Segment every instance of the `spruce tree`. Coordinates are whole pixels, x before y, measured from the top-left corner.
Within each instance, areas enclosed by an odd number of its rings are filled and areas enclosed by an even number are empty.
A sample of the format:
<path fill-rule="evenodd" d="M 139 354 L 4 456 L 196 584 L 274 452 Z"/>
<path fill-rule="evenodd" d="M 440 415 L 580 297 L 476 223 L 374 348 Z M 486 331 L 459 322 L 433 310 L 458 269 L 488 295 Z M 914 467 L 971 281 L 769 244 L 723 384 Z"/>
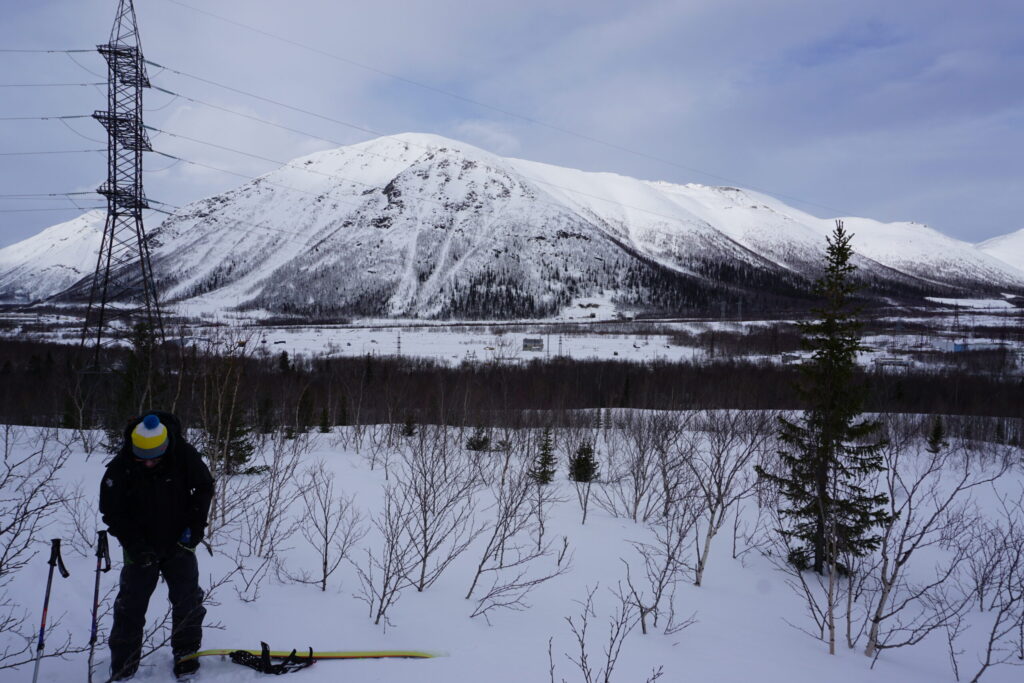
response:
<path fill-rule="evenodd" d="M 239 420 L 230 425 L 223 446 L 223 452 L 225 456 L 224 468 L 226 474 L 246 473 L 245 467 L 255 451 L 255 445 L 252 428 Z"/>
<path fill-rule="evenodd" d="M 945 428 L 941 416 L 937 415 L 934 420 L 927 441 L 926 450 L 930 453 L 937 454 L 947 445 Z"/>
<path fill-rule="evenodd" d="M 546 427 L 543 432 L 539 446 L 539 450 L 529 474 L 532 479 L 537 483 L 541 485 L 552 483 L 555 473 L 556 459 L 554 453 L 553 441 L 550 427 Z"/>
<path fill-rule="evenodd" d="M 585 524 L 588 512 L 591 489 L 591 484 L 599 478 L 598 466 L 592 445 L 587 441 L 583 441 L 571 457 L 569 464 L 569 478 L 574 482 L 578 499 L 582 513 L 581 524 Z"/>
<path fill-rule="evenodd" d="M 852 262 L 851 237 L 840 220 L 827 240 L 825 274 L 815 283 L 815 292 L 823 302 L 812 311 L 818 319 L 800 323 L 803 349 L 812 355 L 801 367 L 801 380 L 796 388 L 806 407 L 799 421 L 780 418 L 779 437 L 784 447 L 779 452 L 783 471 L 776 475 L 757 467 L 760 476 L 778 485 L 787 504 L 778 511 L 791 524 L 779 532 L 797 543 L 788 558 L 794 565 L 821 573 L 826 565 L 838 564 L 839 555 L 862 556 L 878 547 L 882 539 L 871 530 L 890 520 L 884 508 L 888 498 L 864 488 L 873 475 L 884 469 L 881 452 L 885 442 L 877 436 L 881 423 L 860 418 L 866 388 L 856 380 L 856 354 L 862 350 L 858 310 L 852 298 L 858 287 L 852 277 L 856 267 Z"/>
<path fill-rule="evenodd" d="M 417 427 L 415 419 L 412 413 L 407 413 L 400 431 L 400 435 L 404 437 L 413 437 L 417 432 Z"/>
<path fill-rule="evenodd" d="M 597 464 L 593 448 L 589 442 L 583 441 L 571 458 L 569 465 L 569 478 L 573 481 L 579 483 L 590 483 L 598 479 L 599 473 Z"/>
<path fill-rule="evenodd" d="M 483 427 L 477 427 L 473 434 L 467 439 L 466 446 L 467 450 L 474 451 L 486 451 L 490 446 L 490 439 Z"/>
<path fill-rule="evenodd" d="M 331 427 L 329 421 L 327 406 L 323 406 L 321 410 L 319 423 L 318 428 L 319 433 L 324 433 L 322 434 L 330 433 Z"/>

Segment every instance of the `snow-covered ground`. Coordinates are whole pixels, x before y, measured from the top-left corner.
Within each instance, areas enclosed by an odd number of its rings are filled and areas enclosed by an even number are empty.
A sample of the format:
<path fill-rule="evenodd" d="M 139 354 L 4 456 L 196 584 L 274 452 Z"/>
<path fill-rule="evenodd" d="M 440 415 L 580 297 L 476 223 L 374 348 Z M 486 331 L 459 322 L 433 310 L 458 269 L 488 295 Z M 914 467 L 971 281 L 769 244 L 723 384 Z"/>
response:
<path fill-rule="evenodd" d="M 506 472 L 521 471 L 536 443 L 536 434 L 492 435 L 514 441 L 508 469 L 502 452 L 469 452 L 461 448 L 469 434 L 450 434 L 451 479 L 475 478 L 471 527 L 483 530 L 426 591 L 405 588 L 381 624 L 375 624 L 368 604 L 355 597 L 363 592 L 355 566 L 367 569 L 369 554 L 378 555 L 383 545 L 379 530 L 373 529 L 349 551 L 352 562 L 342 562 L 324 590 L 287 580 L 305 570 L 315 575 L 320 565 L 312 548 L 292 524 L 312 525 L 299 497 L 281 516 L 271 539 L 276 546 L 275 566 L 258 579 L 259 559 L 248 552 L 244 539 L 262 525 L 267 507 L 266 475 L 237 476 L 230 484 L 218 483 L 233 520 L 212 530 L 214 556 L 199 552 L 203 586 L 218 584 L 207 618 L 204 648 L 257 648 L 262 639 L 276 649 L 418 649 L 445 653 L 431 660 L 325 661 L 295 675 L 295 681 L 331 681 L 447 683 L 469 681 L 508 683 L 585 680 L 570 658 L 580 658 L 579 646 L 568 619 L 581 626 L 581 604 L 593 590 L 593 609 L 584 641 L 594 673 L 604 665 L 610 620 L 620 605 L 612 590 L 626 590 L 626 564 L 634 584 L 643 589 L 643 564 L 634 542 L 654 542 L 652 526 L 613 514 L 592 500 L 585 525 L 573 484 L 565 479 L 566 450 L 574 439 L 594 438 L 605 476 L 616 469 L 609 456 L 627 450 L 616 428 L 554 434 L 560 463 L 545 506 L 543 544 L 551 543 L 548 553 L 522 566 L 528 579 L 563 572 L 534 588 L 515 609 L 494 609 L 485 616 L 470 617 L 489 588 L 518 575 L 511 569 L 484 576 L 470 599 L 465 599 L 496 516 L 494 494 Z M 881 681 L 927 683 L 954 681 L 944 632 L 935 632 L 918 645 L 884 652 L 875 664 L 861 653 L 864 638 L 851 650 L 840 640 L 836 656 L 828 656 L 826 645 L 800 629 L 813 630 L 804 599 L 790 587 L 790 579 L 744 537 L 758 524 L 754 497 L 744 500 L 734 535 L 734 508 L 713 546 L 702 586 L 692 586 L 692 569 L 682 568 L 672 602 L 677 621 L 694 616 L 694 624 L 670 636 L 664 633 L 670 603 L 664 602 L 659 626 L 644 636 L 636 626 L 625 639 L 609 681 L 641 682 L 663 666 L 662 682 L 714 681 L 799 683 Z M 25 633 L 32 653 L 43 595 L 49 537 L 63 537 L 70 579 L 55 578 L 50 609 L 49 651 L 67 635 L 76 648 L 87 644 L 95 563 L 91 547 L 97 526 L 96 496 L 106 457 L 100 451 L 87 455 L 80 441 L 71 442 L 58 481 L 80 497 L 76 504 L 56 510 L 35 535 L 35 556 L 4 590 L 27 614 Z M 396 437 L 391 448 L 386 445 L 386 427 L 364 429 L 361 440 L 350 427 L 301 441 L 278 441 L 279 466 L 297 455 L 297 479 L 319 461 L 334 478 L 335 495 L 350 498 L 367 522 L 380 519 L 386 488 L 399 485 L 406 472 L 401 453 L 410 454 L 418 437 Z M 980 644 L 993 615 L 970 609 L 959 644 L 961 681 L 977 671 Z M 40 681 L 82 680 L 86 674 L 86 655 L 81 653 L 42 662 Z M 205 658 L 200 680 L 235 682 L 264 680 L 262 675 L 217 658 Z M 136 681 L 171 682 L 169 648 L 162 647 L 145 659 Z M 991 514 L 995 492 L 1020 493 L 1019 450 L 1016 469 L 992 487 L 980 487 L 973 496 Z M 15 428 L 7 434 L 12 456 L 24 456 L 37 450 L 42 430 Z M 930 578 L 944 553 L 915 556 L 908 569 L 910 582 Z M 106 635 L 120 549 L 114 541 L 115 571 L 102 576 L 104 603 L 101 637 Z M 512 541 L 526 554 L 538 543 L 534 506 L 527 505 L 526 528 Z M 989 670 L 982 680 L 994 683 L 1019 681 L 1020 670 L 1003 665 Z M 159 620 L 166 606 L 166 588 L 160 585 L 150 605 L 150 625 Z M 14 670 L 0 670 L 1 680 L 26 680 L 32 667 L 28 664 Z M 679 443 L 695 437 L 699 453 L 708 454 L 707 436 L 684 430 Z M 22 643 L 13 633 L 0 631 L 0 651 Z M 52 456 L 72 434 L 60 431 L 46 447 Z M 102 671 L 109 655 L 101 646 L 96 663 Z M 692 565 L 693 546 L 682 555 Z M 549 671 L 549 640 L 555 671 Z M 284 497 L 299 492 L 290 483 Z M 613 485 L 595 486 L 611 494 Z M 772 525 L 762 517 L 761 530 Z"/>
<path fill-rule="evenodd" d="M 355 357 L 368 355 L 426 358 L 453 365 L 466 362 L 528 363 L 532 360 L 565 357 L 579 360 L 678 361 L 701 361 L 709 358 L 710 348 L 693 346 L 689 339 L 712 331 L 741 336 L 775 326 L 792 326 L 793 320 L 717 320 L 709 319 L 632 321 L 612 318 L 613 306 L 603 299 L 583 300 L 557 317 L 538 321 L 442 321 L 367 319 L 336 325 L 273 325 L 262 316 L 232 312 L 200 317 L 186 329 L 185 343 L 199 343 L 228 335 L 273 356 L 285 351 L 292 357 Z M 1024 313 L 1002 299 L 982 300 L 952 299 L 940 301 L 950 308 L 941 313 L 934 311 L 905 311 L 870 321 L 863 341 L 869 349 L 858 358 L 865 366 L 899 357 L 912 365 L 920 363 L 908 355 L 916 351 L 953 351 L 953 342 L 971 348 L 1005 347 L 1018 354 L 1024 354 L 1019 332 L 1024 328 Z M 8 312 L 0 315 L 0 336 L 18 338 L 36 337 L 60 343 L 79 343 L 80 335 L 77 318 L 47 314 Z M 801 352 L 767 355 L 767 349 L 746 358 L 776 363 L 796 361 Z M 889 329 L 885 334 L 870 333 L 871 326 L 877 323 Z M 525 339 L 540 340 L 540 347 L 528 344 L 523 348 Z M 975 328 L 987 328 L 985 335 L 974 332 Z M 720 348 L 714 352 L 717 359 L 723 354 Z"/>

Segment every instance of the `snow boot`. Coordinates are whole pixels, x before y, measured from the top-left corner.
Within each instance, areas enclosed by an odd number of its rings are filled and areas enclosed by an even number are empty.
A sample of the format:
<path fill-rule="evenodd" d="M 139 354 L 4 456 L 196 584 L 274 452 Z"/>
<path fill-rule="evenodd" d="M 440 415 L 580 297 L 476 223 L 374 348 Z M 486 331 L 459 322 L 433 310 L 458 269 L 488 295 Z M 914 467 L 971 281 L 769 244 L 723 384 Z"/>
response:
<path fill-rule="evenodd" d="M 194 675 L 198 670 L 200 666 L 200 661 L 198 657 L 192 657 L 185 659 L 183 658 L 196 653 L 185 653 L 180 656 L 176 656 L 173 671 L 174 675 L 179 678 L 185 678 Z"/>

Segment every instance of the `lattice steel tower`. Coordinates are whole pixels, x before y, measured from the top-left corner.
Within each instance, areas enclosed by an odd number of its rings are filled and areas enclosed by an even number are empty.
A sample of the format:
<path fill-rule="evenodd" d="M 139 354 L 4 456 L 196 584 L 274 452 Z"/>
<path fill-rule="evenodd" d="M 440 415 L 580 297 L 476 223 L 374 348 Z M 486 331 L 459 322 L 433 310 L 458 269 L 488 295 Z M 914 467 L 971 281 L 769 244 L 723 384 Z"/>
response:
<path fill-rule="evenodd" d="M 96 47 L 108 64 L 108 102 L 106 110 L 94 112 L 93 116 L 106 128 L 108 140 L 108 173 L 106 182 L 96 190 L 107 198 L 107 215 L 82 334 L 82 346 L 95 343 L 95 361 L 106 338 L 111 340 L 132 334 L 141 322 L 143 334 L 149 335 L 150 348 L 164 341 L 163 324 L 155 287 L 142 213 L 148 206 L 143 188 L 143 153 L 152 149 L 143 124 L 142 90 L 150 86 L 140 43 L 133 0 L 120 0 L 109 42 Z"/>

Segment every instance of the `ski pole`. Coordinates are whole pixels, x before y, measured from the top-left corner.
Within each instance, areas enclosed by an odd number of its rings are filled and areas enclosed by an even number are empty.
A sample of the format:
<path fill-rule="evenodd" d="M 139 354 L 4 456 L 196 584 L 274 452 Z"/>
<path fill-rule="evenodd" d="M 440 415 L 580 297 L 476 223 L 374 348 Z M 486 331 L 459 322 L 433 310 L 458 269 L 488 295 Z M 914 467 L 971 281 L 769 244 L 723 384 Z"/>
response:
<path fill-rule="evenodd" d="M 53 578 L 54 567 L 57 566 L 62 577 L 66 578 L 70 575 L 65 567 L 60 552 L 60 539 L 51 539 L 51 554 L 48 562 L 49 566 L 48 577 L 44 601 L 40 631 L 33 677 L 33 683 L 36 683 L 38 676 L 40 663 L 44 650 L 45 628 Z"/>
<path fill-rule="evenodd" d="M 97 641 L 100 576 L 101 572 L 108 572 L 111 568 L 111 562 L 106 530 L 99 530 L 96 557 L 97 558 L 91 628 L 89 646 L 88 669 L 88 682 L 92 683 L 93 662 L 95 647 Z"/>

